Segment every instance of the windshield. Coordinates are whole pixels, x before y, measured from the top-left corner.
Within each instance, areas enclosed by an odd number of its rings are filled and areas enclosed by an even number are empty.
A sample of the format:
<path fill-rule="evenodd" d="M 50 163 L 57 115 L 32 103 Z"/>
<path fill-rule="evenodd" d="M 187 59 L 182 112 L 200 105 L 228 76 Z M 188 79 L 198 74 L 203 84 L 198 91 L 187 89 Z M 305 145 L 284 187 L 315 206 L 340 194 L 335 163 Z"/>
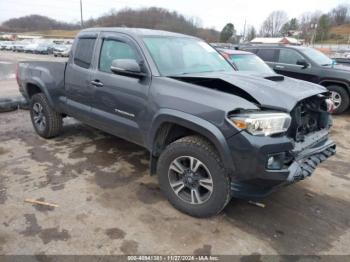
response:
<path fill-rule="evenodd" d="M 274 74 L 274 71 L 261 59 L 255 55 L 253 54 L 234 54 L 229 56 L 229 60 L 236 66 L 239 71 L 250 71 L 262 73 Z"/>
<path fill-rule="evenodd" d="M 320 65 L 326 66 L 327 65 L 332 65 L 332 60 L 324 54 L 321 52 L 315 49 L 311 48 L 304 48 L 306 49 L 301 49 L 302 54 L 303 53 L 313 61 L 317 64 Z"/>
<path fill-rule="evenodd" d="M 230 64 L 214 49 L 205 42 L 193 38 L 179 37 L 145 37 L 143 40 L 155 63 L 161 75 L 169 76 L 172 75 L 178 75 L 208 72 L 226 71 L 233 72 L 234 70 Z"/>

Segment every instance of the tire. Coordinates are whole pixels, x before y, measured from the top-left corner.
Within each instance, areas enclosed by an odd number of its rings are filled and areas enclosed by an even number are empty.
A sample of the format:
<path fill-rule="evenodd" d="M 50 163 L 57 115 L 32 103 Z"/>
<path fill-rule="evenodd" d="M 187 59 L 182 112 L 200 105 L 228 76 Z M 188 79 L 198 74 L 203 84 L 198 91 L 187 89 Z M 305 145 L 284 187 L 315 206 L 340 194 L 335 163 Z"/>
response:
<path fill-rule="evenodd" d="M 331 86 L 327 86 L 327 89 L 332 92 L 332 96 L 331 94 L 332 100 L 337 97 L 340 97 L 340 102 L 337 103 L 340 103 L 333 113 L 336 114 L 340 114 L 344 112 L 349 106 L 349 95 L 348 93 L 343 87 L 335 85 L 329 85 Z M 335 102 L 336 100 L 332 101 Z"/>
<path fill-rule="evenodd" d="M 33 126 L 38 135 L 44 138 L 51 138 L 55 137 L 59 135 L 62 129 L 62 115 L 57 112 L 53 110 L 49 104 L 47 99 L 43 93 L 39 93 L 34 95 L 31 99 L 30 109 L 30 113 Z M 44 120 L 45 124 L 43 122 L 39 123 L 38 119 Z M 38 114 L 39 110 L 41 113 L 40 115 Z"/>
<path fill-rule="evenodd" d="M 222 162 L 215 148 L 204 138 L 197 136 L 187 136 L 175 141 L 166 147 L 166 148 L 160 155 L 157 168 L 157 173 L 160 187 L 163 193 L 174 207 L 183 212 L 189 215 L 200 218 L 213 216 L 221 212 L 231 199 L 230 182 L 229 176 L 225 170 Z M 197 192 L 204 194 L 200 197 L 192 197 L 192 189 L 186 186 L 177 193 L 174 192 L 180 188 L 173 186 L 177 183 L 184 183 L 185 179 L 189 172 L 189 168 L 181 175 L 172 169 L 174 161 L 182 162 L 182 167 L 186 167 L 187 158 L 194 159 L 195 163 L 201 163 L 195 173 L 191 175 L 196 176 L 200 173 L 205 175 L 207 170 L 210 175 L 201 178 L 201 181 L 212 179 L 211 188 L 211 192 L 204 187 L 198 185 L 199 181 L 193 188 L 197 188 Z M 179 180 L 174 182 L 174 177 L 179 178 Z"/>
<path fill-rule="evenodd" d="M 12 99 L 10 98 L 1 98 L 0 101 L 0 113 L 3 112 L 8 112 L 13 111 L 18 109 L 18 103 Z"/>

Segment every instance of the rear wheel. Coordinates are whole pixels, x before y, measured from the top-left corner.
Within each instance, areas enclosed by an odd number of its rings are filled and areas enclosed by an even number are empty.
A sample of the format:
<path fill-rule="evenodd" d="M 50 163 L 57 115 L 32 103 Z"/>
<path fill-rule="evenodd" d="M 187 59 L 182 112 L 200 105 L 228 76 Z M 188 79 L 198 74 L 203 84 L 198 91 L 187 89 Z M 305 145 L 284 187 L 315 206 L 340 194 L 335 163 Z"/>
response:
<path fill-rule="evenodd" d="M 43 93 L 33 95 L 31 99 L 30 113 L 32 122 L 35 129 L 37 133 L 41 136 L 45 138 L 51 138 L 57 136 L 61 132 L 62 126 L 62 116 L 51 108 L 47 100 L 47 99 Z"/>
<path fill-rule="evenodd" d="M 173 206 L 183 212 L 196 217 L 209 217 L 217 214 L 224 208 L 231 198 L 230 189 L 230 179 L 223 166 L 222 162 L 215 149 L 207 140 L 198 136 L 189 136 L 180 139 L 170 144 L 162 153 L 159 159 L 157 171 L 160 187 L 163 192 Z"/>
<path fill-rule="evenodd" d="M 349 106 L 349 95 L 348 93 L 343 87 L 335 85 L 326 86 L 328 87 L 326 88 L 331 92 L 331 96 L 330 98 L 333 102 L 335 106 L 335 109 L 334 114 L 339 114 L 344 112 Z"/>

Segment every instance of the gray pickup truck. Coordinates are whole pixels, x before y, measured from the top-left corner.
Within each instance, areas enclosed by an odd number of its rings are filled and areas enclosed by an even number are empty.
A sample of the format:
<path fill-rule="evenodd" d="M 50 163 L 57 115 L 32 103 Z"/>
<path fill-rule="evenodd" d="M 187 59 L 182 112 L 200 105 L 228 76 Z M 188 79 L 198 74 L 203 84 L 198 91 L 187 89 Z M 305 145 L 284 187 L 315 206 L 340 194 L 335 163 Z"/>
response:
<path fill-rule="evenodd" d="M 51 138 L 61 134 L 63 117 L 71 116 L 89 125 L 142 146 L 150 151 L 150 174 L 157 174 L 161 190 L 172 204 L 181 211 L 196 217 L 207 217 L 219 213 L 232 197 L 256 200 L 279 188 L 310 176 L 318 164 L 335 153 L 335 144 L 328 137 L 331 120 L 330 113 L 334 106 L 328 95 L 328 91 L 322 86 L 274 74 L 249 74 L 237 71 L 213 48 L 198 38 L 169 32 L 141 29 L 113 28 L 94 28 L 81 31 L 76 37 L 68 62 L 21 62 L 18 67 L 17 78 L 20 90 L 24 97 L 30 101 L 30 114 L 36 133 L 45 138 Z"/>

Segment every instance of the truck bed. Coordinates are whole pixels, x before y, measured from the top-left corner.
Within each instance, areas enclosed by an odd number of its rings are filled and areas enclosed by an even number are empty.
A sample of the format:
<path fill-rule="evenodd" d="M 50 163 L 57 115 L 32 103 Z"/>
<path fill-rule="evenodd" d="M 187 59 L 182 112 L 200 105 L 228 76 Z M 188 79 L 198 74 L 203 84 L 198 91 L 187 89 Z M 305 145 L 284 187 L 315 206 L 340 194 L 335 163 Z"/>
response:
<path fill-rule="evenodd" d="M 28 99 L 26 92 L 24 91 L 26 86 L 29 84 L 33 84 L 40 87 L 45 87 L 45 90 L 49 91 L 51 97 L 58 97 L 64 93 L 64 88 L 65 70 L 67 63 L 65 62 L 38 61 L 37 61 L 26 61 L 18 63 L 17 79 L 19 86 L 20 92 Z"/>

